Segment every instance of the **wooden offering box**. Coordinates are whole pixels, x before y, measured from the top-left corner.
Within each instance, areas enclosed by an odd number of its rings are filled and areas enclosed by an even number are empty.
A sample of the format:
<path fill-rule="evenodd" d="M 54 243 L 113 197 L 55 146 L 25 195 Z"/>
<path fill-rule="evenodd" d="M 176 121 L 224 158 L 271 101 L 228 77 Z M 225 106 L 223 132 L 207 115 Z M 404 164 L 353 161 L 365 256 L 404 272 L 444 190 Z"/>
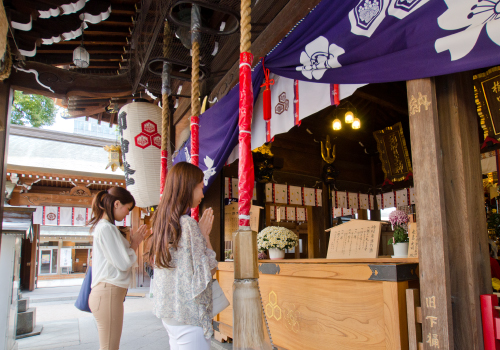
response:
<path fill-rule="evenodd" d="M 261 260 L 259 264 L 260 277 L 259 282 L 263 305 L 271 332 L 274 345 L 281 349 L 294 350 L 312 349 L 317 350 L 335 349 L 342 350 L 385 350 L 408 349 L 408 337 L 405 290 L 409 288 L 418 288 L 418 259 L 364 259 L 354 260 L 302 259 L 273 261 Z M 217 278 L 224 292 L 232 304 L 233 262 L 220 262 Z M 214 329 L 226 336 L 232 337 L 232 307 L 230 306 L 214 318 Z"/>

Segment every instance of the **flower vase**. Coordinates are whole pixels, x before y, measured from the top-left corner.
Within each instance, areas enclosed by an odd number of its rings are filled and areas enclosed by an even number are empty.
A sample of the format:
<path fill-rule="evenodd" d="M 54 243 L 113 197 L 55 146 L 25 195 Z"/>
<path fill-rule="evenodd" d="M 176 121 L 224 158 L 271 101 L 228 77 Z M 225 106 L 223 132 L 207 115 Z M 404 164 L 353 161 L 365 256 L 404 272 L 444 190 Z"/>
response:
<path fill-rule="evenodd" d="M 405 243 L 399 243 L 393 244 L 394 255 L 391 257 L 396 258 L 407 258 L 408 256 L 408 242 L 403 242 Z"/>
<path fill-rule="evenodd" d="M 281 249 L 275 248 L 269 248 L 268 250 L 270 259 L 273 260 L 284 259 L 285 255 L 285 251 Z"/>

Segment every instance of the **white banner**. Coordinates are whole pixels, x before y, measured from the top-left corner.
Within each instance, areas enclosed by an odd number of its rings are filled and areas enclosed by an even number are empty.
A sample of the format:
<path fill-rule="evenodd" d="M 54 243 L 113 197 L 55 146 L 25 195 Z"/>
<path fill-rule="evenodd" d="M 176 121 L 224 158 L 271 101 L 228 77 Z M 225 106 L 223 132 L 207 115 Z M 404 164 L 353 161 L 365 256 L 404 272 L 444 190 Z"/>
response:
<path fill-rule="evenodd" d="M 72 226 L 72 220 L 73 208 L 71 207 L 59 207 L 59 215 L 60 213 L 59 221 L 59 225 L 62 226 Z"/>
<path fill-rule="evenodd" d="M 44 208 L 43 225 L 53 225 L 57 226 L 58 224 L 58 207 L 49 206 L 45 206 Z"/>
<path fill-rule="evenodd" d="M 60 263 L 60 267 L 72 267 L 72 248 L 61 248 L 60 252 L 61 256 Z"/>

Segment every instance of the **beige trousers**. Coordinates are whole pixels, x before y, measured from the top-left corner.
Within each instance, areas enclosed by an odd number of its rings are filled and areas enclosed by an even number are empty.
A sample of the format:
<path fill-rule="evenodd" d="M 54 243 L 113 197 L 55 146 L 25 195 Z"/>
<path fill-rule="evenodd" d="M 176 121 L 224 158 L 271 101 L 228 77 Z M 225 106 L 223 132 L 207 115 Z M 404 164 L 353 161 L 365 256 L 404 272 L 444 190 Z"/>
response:
<path fill-rule="evenodd" d="M 122 288 L 111 284 L 102 282 L 97 285 L 93 288 L 89 297 L 89 306 L 96 320 L 99 338 L 100 350 L 118 350 L 122 331 L 124 310 L 123 302 L 127 292 L 127 288 Z"/>

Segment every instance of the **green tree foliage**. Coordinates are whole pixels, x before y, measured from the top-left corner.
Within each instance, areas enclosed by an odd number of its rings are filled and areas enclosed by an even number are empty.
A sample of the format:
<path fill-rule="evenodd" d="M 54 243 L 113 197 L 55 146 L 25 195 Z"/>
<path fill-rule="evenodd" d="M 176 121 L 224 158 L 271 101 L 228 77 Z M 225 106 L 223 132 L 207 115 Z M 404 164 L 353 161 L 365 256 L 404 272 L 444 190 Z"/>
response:
<path fill-rule="evenodd" d="M 29 94 L 24 94 L 20 91 L 15 91 L 11 115 L 11 124 L 30 126 L 35 127 L 48 126 L 52 125 L 55 121 L 56 107 L 53 100 L 51 98 L 39 95 Z"/>

